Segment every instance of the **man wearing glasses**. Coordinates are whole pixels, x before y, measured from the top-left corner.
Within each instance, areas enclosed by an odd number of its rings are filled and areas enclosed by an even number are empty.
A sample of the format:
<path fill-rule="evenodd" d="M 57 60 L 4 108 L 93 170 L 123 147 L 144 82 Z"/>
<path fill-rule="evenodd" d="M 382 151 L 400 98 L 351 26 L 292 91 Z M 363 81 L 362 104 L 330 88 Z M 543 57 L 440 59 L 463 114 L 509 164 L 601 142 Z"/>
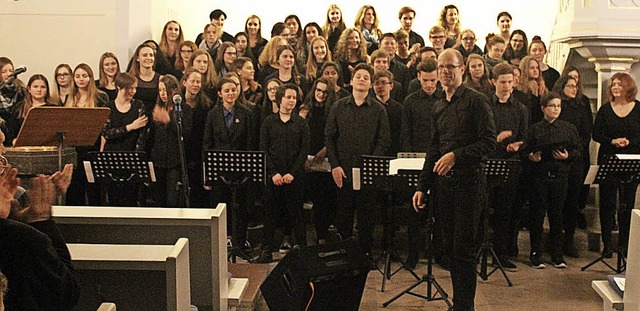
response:
<path fill-rule="evenodd" d="M 446 49 L 439 56 L 437 64 L 437 74 L 443 90 L 443 97 L 435 103 L 431 123 L 432 133 L 426 159 L 413 200 L 414 209 L 426 208 L 424 201 L 426 192 L 432 189 L 436 192 L 435 202 L 442 215 L 436 215 L 442 222 L 443 245 L 446 253 L 453 257 L 451 272 L 455 310 L 474 310 L 474 304 L 476 284 L 475 258 L 476 244 L 476 234 L 484 201 L 486 179 L 482 170 L 482 160 L 496 148 L 495 127 L 487 96 L 462 85 L 462 79 L 465 69 L 461 53 L 453 49 Z"/>

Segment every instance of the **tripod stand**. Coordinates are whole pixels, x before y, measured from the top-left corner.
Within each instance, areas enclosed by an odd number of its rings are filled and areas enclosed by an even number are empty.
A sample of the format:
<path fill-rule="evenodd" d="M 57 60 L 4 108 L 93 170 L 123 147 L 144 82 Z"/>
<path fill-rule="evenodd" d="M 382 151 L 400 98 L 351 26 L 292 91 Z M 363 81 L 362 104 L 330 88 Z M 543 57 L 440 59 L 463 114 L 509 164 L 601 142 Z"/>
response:
<path fill-rule="evenodd" d="M 427 251 L 427 274 L 424 274 L 417 282 L 406 289 L 386 302 L 383 303 L 383 307 L 386 307 L 402 296 L 406 294 L 422 298 L 429 302 L 432 301 L 442 300 L 447 304 L 448 308 L 452 308 L 452 304 L 449 300 L 447 294 L 437 281 L 433 273 L 433 229 L 435 221 L 433 211 L 434 206 L 428 206 L 427 235 L 427 240 L 428 244 Z M 425 295 L 412 292 L 413 289 L 424 283 L 427 283 L 427 291 Z M 430 199 L 425 204 L 430 205 Z M 435 287 L 436 292 L 432 293 Z"/>
<path fill-rule="evenodd" d="M 618 183 L 618 194 L 620 199 L 625 198 L 625 185 L 636 182 L 636 177 L 640 170 L 640 159 L 635 155 L 617 155 L 611 158 L 604 164 L 599 166 L 597 174 L 593 183 L 601 183 L 604 181 L 612 181 Z M 619 274 L 626 270 L 626 258 L 624 250 L 625 246 L 622 238 L 623 234 L 620 234 L 618 238 L 617 247 L 611 251 L 603 255 L 581 268 L 581 271 L 584 271 L 595 264 L 599 262 L 603 263 L 612 270 Z M 606 258 L 610 258 L 616 253 L 616 266 L 614 267 L 605 261 Z M 625 210 L 629 209 L 625 202 L 620 205 L 625 204 Z M 626 232 L 627 237 L 630 232 Z M 624 230 L 622 227 L 620 233 Z"/>
<path fill-rule="evenodd" d="M 232 234 L 234 238 L 238 238 L 238 221 L 237 216 L 239 207 L 236 207 L 238 188 L 251 182 L 259 182 L 264 183 L 266 175 L 266 160 L 264 152 L 258 151 L 209 150 L 205 150 L 203 158 L 203 167 L 204 181 L 205 185 L 211 185 L 212 182 L 221 182 L 228 186 L 231 190 L 232 194 L 228 209 L 231 213 L 232 227 Z M 245 254 L 237 243 L 233 243 L 228 255 L 232 263 L 236 263 L 236 257 L 239 257 L 249 262 L 253 262 L 249 255 Z"/>
<path fill-rule="evenodd" d="M 406 262 L 403 261 L 393 247 L 393 236 L 395 215 L 393 197 L 394 193 L 398 193 L 403 190 L 409 188 L 405 179 L 399 176 L 394 176 L 388 175 L 389 171 L 389 162 L 393 157 L 367 156 L 362 156 L 362 185 L 372 187 L 384 196 L 383 209 L 383 230 L 384 248 L 383 252 L 376 260 L 376 267 L 383 277 L 381 288 L 381 292 L 385 292 L 386 281 L 402 270 L 407 270 L 413 275 L 416 280 L 420 279 L 416 273 L 412 270 L 407 268 Z M 401 266 L 391 273 L 391 258 L 398 258 Z M 379 268 L 378 263 L 384 259 L 383 268 Z"/>
<path fill-rule="evenodd" d="M 476 261 L 480 260 L 480 269 L 477 273 L 483 281 L 487 281 L 489 277 L 496 271 L 500 270 L 507 282 L 509 287 L 514 286 L 507 275 L 503 266 L 495 252 L 492 244 L 490 240 L 489 227 L 490 208 L 489 206 L 490 202 L 487 199 L 483 213 L 483 241 L 475 257 Z M 513 182 L 519 171 L 520 160 L 513 160 L 492 159 L 485 161 L 484 172 L 489 184 L 489 190 L 498 187 L 510 186 L 505 183 Z M 491 271 L 488 271 L 488 258 L 491 257 L 494 264 L 495 265 Z"/>

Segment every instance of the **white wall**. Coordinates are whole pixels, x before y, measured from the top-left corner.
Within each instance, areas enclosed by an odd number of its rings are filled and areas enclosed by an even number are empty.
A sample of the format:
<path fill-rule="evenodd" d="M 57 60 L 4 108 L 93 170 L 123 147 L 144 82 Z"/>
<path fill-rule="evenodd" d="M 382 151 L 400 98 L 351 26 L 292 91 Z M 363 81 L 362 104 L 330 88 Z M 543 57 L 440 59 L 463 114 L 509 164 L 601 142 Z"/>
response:
<path fill-rule="evenodd" d="M 193 40 L 209 21 L 208 16 L 213 9 L 220 8 L 229 16 L 224 30 L 232 34 L 243 30 L 246 17 L 252 14 L 260 15 L 263 22 L 263 35 L 268 36 L 272 25 L 291 13 L 297 14 L 303 25 L 311 21 L 323 24 L 328 6 L 332 3 L 339 3 L 348 26 L 352 26 L 357 10 L 364 4 L 371 4 L 377 9 L 382 31 L 396 31 L 399 27 L 397 12 L 401 6 L 411 5 L 418 13 L 414 22 L 414 30 L 427 39 L 428 29 L 436 23 L 439 12 L 444 5 L 454 3 L 460 9 L 463 28 L 472 28 L 481 39 L 489 32 L 497 31 L 495 20 L 498 12 L 505 10 L 511 13 L 514 18 L 512 29 L 522 29 L 531 37 L 537 33 L 548 43 L 556 17 L 557 0 L 524 1 L 474 0 L 446 1 L 442 0 L 399 2 L 384 0 L 307 1 L 275 0 L 235 0 L 221 1 L 199 0 L 101 0 L 97 1 L 75 0 L 0 0 L 0 55 L 10 57 L 16 66 L 26 64 L 30 70 L 20 78 L 26 81 L 32 74 L 43 73 L 51 79 L 53 70 L 57 64 L 65 62 L 73 66 L 85 61 L 96 70 L 100 55 L 106 51 L 112 51 L 118 56 L 123 67 L 138 44 L 148 38 L 159 40 L 162 29 L 167 20 L 176 19 L 183 27 L 186 39 Z M 478 45 L 482 47 L 485 40 L 479 40 Z"/>

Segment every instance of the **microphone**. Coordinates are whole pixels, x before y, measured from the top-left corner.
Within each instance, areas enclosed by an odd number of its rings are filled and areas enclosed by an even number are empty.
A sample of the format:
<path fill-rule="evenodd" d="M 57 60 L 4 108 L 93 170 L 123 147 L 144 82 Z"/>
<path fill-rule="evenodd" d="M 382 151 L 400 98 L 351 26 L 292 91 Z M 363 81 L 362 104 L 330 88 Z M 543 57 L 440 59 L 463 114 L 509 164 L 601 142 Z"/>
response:
<path fill-rule="evenodd" d="M 27 67 L 23 65 L 15 69 L 9 76 L 11 78 L 16 78 L 18 75 L 27 71 Z"/>
<path fill-rule="evenodd" d="M 176 107 L 176 111 L 181 111 L 181 108 L 182 98 L 179 94 L 175 94 L 172 99 Z"/>

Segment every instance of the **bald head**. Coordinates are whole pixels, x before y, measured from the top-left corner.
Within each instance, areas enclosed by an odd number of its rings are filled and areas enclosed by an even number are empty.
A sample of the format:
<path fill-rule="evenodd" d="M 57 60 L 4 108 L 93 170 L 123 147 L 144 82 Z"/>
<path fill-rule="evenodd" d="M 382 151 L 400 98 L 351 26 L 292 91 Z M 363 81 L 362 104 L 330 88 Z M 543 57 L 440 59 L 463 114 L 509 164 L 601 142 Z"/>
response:
<path fill-rule="evenodd" d="M 463 76 L 465 69 L 463 57 L 459 51 L 450 48 L 445 50 L 438 56 L 438 78 L 441 84 L 445 88 L 450 88 L 455 89 L 461 85 Z"/>

